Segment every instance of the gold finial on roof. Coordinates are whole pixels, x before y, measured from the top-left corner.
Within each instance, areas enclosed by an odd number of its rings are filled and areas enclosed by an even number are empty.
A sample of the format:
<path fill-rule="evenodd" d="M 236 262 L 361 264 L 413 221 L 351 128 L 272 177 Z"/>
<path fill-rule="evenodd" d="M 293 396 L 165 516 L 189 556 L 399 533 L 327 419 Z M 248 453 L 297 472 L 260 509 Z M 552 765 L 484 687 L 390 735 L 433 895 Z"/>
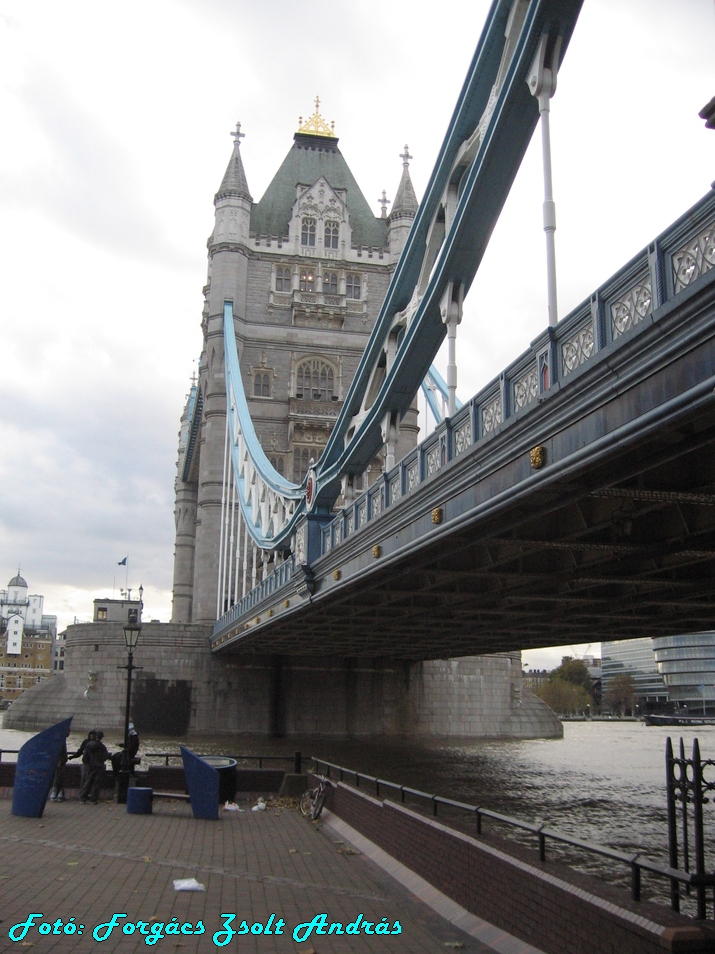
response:
<path fill-rule="evenodd" d="M 320 100 L 316 95 L 315 106 L 315 114 L 304 123 L 303 116 L 299 117 L 299 124 L 298 133 L 335 138 L 334 127 L 334 120 L 328 125 L 319 112 Z"/>

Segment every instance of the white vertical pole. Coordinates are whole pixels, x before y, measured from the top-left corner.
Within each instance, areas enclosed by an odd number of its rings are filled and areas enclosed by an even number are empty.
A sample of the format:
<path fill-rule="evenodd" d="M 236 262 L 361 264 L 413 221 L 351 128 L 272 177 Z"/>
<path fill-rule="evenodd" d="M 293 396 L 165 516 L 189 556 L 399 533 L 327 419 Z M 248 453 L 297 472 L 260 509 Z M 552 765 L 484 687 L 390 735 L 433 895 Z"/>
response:
<path fill-rule="evenodd" d="M 547 297 L 549 326 L 555 326 L 558 321 L 556 274 L 555 243 L 556 217 L 553 196 L 550 136 L 550 101 L 551 93 L 542 92 L 538 97 L 541 120 L 544 190 L 543 219 L 546 243 L 547 281 Z"/>
<path fill-rule="evenodd" d="M 226 417 L 225 443 L 224 450 L 222 489 L 222 497 L 220 527 L 219 554 L 219 560 L 217 590 L 216 619 L 220 618 L 223 614 L 222 606 L 223 604 L 223 557 L 224 535 L 224 526 L 226 499 L 226 473 L 228 456 L 229 432 L 229 424 L 228 413 L 231 413 L 229 408 Z"/>
<path fill-rule="evenodd" d="M 457 368 L 456 359 L 456 340 L 458 320 L 451 316 L 447 323 L 448 341 L 448 354 L 447 377 L 448 399 L 448 413 L 451 418 L 456 413 Z"/>
<path fill-rule="evenodd" d="M 248 544 L 249 537 L 247 525 L 244 521 L 244 532 L 243 555 L 243 566 L 242 589 L 242 597 L 246 595 L 247 589 L 248 559 L 248 550 L 249 542 Z"/>
<path fill-rule="evenodd" d="M 230 499 L 230 514 L 228 522 L 228 531 L 226 568 L 226 591 L 225 598 L 226 602 L 230 602 L 233 567 L 234 539 L 235 509 L 235 482 L 231 478 L 230 483 L 231 488 Z M 232 477 L 232 463 L 230 463 L 229 470 L 229 477 Z"/>
<path fill-rule="evenodd" d="M 239 588 L 241 565 L 241 539 L 242 517 L 242 510 L 238 501 L 237 511 L 236 532 L 236 557 L 234 581 L 234 603 L 238 602 L 239 596 Z"/>
<path fill-rule="evenodd" d="M 546 239 L 547 289 L 548 322 L 550 327 L 556 325 L 558 321 L 556 274 L 555 245 L 556 216 L 553 195 L 550 132 L 550 101 L 556 90 L 558 65 L 562 38 L 558 37 L 553 45 L 548 63 L 546 61 L 549 39 L 548 34 L 543 34 L 527 81 L 531 92 L 537 98 L 541 121 L 544 191 L 543 214 L 543 223 Z"/>

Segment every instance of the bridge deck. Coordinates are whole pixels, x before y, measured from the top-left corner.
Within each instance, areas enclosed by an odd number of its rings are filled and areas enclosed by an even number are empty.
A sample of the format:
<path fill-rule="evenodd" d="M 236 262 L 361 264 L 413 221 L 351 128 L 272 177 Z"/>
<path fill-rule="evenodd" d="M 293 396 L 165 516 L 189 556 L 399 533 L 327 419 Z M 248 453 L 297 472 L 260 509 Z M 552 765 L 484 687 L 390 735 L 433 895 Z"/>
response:
<path fill-rule="evenodd" d="M 684 271 L 684 253 L 693 246 L 711 257 L 715 199 L 712 194 L 631 263 L 544 340 L 562 371 L 558 380 L 519 407 L 517 386 L 527 366 L 526 357 L 501 378 L 501 416 L 494 426 L 484 427 L 490 394 L 480 394 L 400 466 L 352 508 L 325 526 L 306 527 L 305 555 L 253 593 L 215 626 L 214 651 L 397 657 L 416 660 L 712 629 L 715 607 L 715 269 L 701 253 L 699 271 Z M 638 296 L 650 273 L 649 312 L 633 326 L 619 330 L 620 305 Z M 572 367 L 564 365 L 582 335 L 590 331 L 600 343 Z M 536 361 L 543 343 L 536 343 L 528 361 Z"/>

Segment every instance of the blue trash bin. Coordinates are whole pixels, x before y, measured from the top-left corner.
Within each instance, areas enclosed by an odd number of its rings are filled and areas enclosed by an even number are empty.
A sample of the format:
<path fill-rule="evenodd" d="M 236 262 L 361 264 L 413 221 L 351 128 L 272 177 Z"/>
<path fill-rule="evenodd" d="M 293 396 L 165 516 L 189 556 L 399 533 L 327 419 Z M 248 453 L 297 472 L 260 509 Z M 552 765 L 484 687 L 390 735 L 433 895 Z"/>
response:
<path fill-rule="evenodd" d="M 132 814 L 151 814 L 152 810 L 153 788 L 147 787 L 132 787 L 127 790 L 127 813 Z"/>

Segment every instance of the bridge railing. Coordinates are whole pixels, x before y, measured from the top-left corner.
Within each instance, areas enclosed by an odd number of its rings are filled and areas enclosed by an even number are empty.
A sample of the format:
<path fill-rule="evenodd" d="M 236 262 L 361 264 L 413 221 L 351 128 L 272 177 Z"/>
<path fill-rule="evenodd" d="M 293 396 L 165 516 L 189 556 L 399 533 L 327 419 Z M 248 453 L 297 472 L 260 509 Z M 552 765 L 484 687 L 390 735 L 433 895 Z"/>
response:
<path fill-rule="evenodd" d="M 468 451 L 473 445 L 493 437 L 509 419 L 531 412 L 552 387 L 570 382 L 605 352 L 609 353 L 653 322 L 654 313 L 673 298 L 682 293 L 715 265 L 715 191 L 709 193 L 554 327 L 546 329 L 523 354 L 483 388 L 451 418 L 444 421 L 414 450 L 341 511 L 322 529 L 321 550 L 322 556 L 437 474 L 449 463 Z"/>
<path fill-rule="evenodd" d="M 266 599 L 273 596 L 290 582 L 295 569 L 295 557 L 292 555 L 277 567 L 243 597 L 231 606 L 221 618 L 214 624 L 213 633 L 232 625 L 235 621 L 259 605 Z"/>
<path fill-rule="evenodd" d="M 375 797 L 380 797 L 383 792 L 391 792 L 403 803 L 409 798 L 428 805 L 433 816 L 437 818 L 440 805 L 466 813 L 474 818 L 476 835 L 481 837 L 485 820 L 489 820 L 513 829 L 517 829 L 533 835 L 536 840 L 540 861 L 544 863 L 547 859 L 547 841 L 569 846 L 585 852 L 606 858 L 629 867 L 631 898 L 635 901 L 641 901 L 641 876 L 644 871 L 674 883 L 684 884 L 689 893 L 691 886 L 715 886 L 715 875 L 707 875 L 703 878 L 689 872 L 652 861 L 639 853 L 631 854 L 583 840 L 548 827 L 542 823 L 530 823 L 495 811 L 415 789 L 366 774 L 311 756 L 316 772 L 324 774 L 328 779 L 342 781 L 353 779 L 358 789 L 363 782 L 374 788 Z M 673 910 L 679 910 L 678 902 L 671 896 L 671 906 Z"/>

